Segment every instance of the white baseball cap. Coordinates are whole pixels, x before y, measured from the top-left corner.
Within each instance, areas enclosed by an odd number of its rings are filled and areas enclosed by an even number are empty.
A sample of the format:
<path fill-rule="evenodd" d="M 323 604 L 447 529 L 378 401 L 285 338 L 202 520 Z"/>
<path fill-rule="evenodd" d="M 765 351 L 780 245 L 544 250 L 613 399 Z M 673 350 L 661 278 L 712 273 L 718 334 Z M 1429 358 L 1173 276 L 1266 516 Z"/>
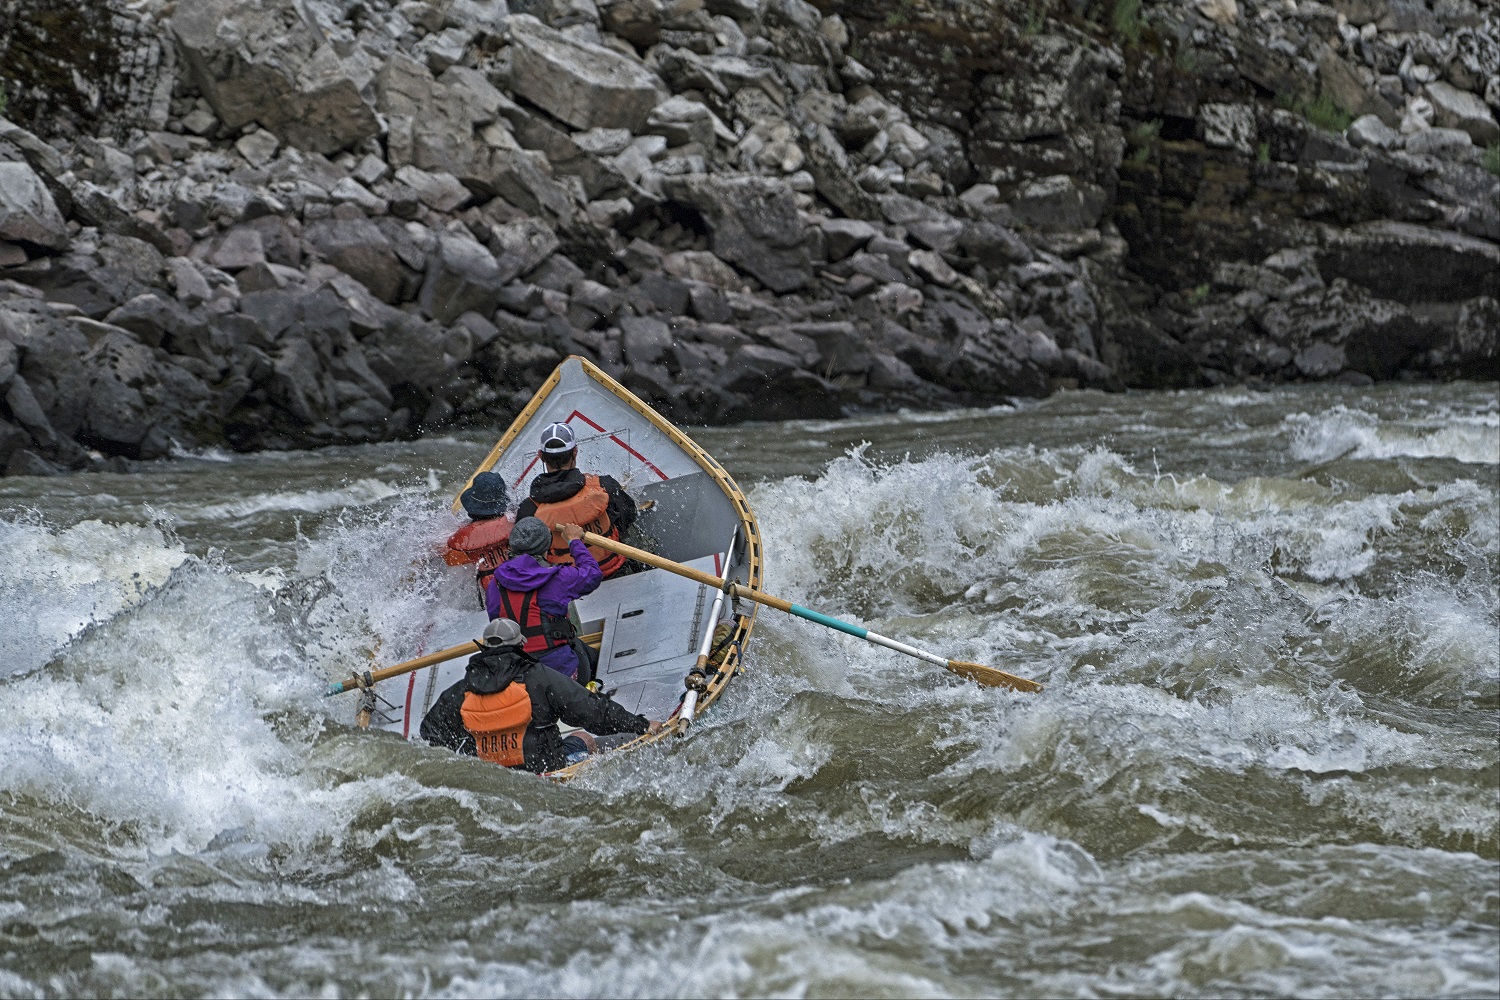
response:
<path fill-rule="evenodd" d="M 543 453 L 552 455 L 565 454 L 573 450 L 576 446 L 576 437 L 572 428 L 567 423 L 555 422 L 545 427 L 541 435 L 541 449 Z"/>

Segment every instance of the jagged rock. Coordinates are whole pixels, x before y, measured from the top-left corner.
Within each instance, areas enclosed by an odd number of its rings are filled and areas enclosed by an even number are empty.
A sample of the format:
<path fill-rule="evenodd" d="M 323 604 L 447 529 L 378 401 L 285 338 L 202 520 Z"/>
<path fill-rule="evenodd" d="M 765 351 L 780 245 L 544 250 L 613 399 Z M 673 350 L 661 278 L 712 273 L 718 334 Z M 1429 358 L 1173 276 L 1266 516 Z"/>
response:
<path fill-rule="evenodd" d="M 33 245 L 52 250 L 63 250 L 68 246 L 69 236 L 66 224 L 47 188 L 29 165 L 21 162 L 0 162 L 0 239 Z"/>
<path fill-rule="evenodd" d="M 1254 108 L 1243 104 L 1206 103 L 1199 106 L 1199 119 L 1203 126 L 1205 143 L 1211 147 L 1234 150 L 1246 156 L 1254 155 L 1256 132 Z"/>
<path fill-rule="evenodd" d="M 682 251 L 663 256 L 662 266 L 667 273 L 684 280 L 702 282 L 722 289 L 738 291 L 745 282 L 733 269 L 711 253 L 704 251 Z"/>
<path fill-rule="evenodd" d="M 626 362 L 631 365 L 651 365 L 661 361 L 673 344 L 673 337 L 666 323 L 652 317 L 624 317 L 620 322 L 624 355 Z"/>
<path fill-rule="evenodd" d="M 780 349 L 759 344 L 747 344 L 733 350 L 719 377 L 719 388 L 746 399 L 731 416 L 756 419 L 835 418 L 843 413 L 836 388 L 821 377 L 803 370 L 799 356 Z"/>
<path fill-rule="evenodd" d="M 517 275 L 526 275 L 560 248 L 560 242 L 552 229 L 537 219 L 525 218 L 494 228 L 489 246 L 498 259 L 501 272 L 509 272 L 506 282 Z"/>
<path fill-rule="evenodd" d="M 392 304 L 401 301 L 406 273 L 392 243 L 377 225 L 366 219 L 329 219 L 315 222 L 306 229 L 305 238 L 323 259 L 358 281 L 381 301 Z"/>
<path fill-rule="evenodd" d="M 705 104 L 675 95 L 653 108 L 647 119 L 645 127 L 647 132 L 665 137 L 672 147 L 693 143 L 705 148 L 711 148 L 715 140 L 717 118 Z"/>
<path fill-rule="evenodd" d="M 1473 147 L 1473 140 L 1469 133 L 1460 129 L 1435 127 L 1419 130 L 1406 137 L 1404 147 L 1407 152 L 1415 156 L 1433 156 L 1449 159 L 1467 159 L 1467 154 Z"/>
<path fill-rule="evenodd" d="M 255 120 L 287 144 L 303 150 L 327 154 L 341 150 L 379 133 L 379 120 L 360 92 L 375 71 L 369 57 L 360 49 L 344 57 L 303 14 L 294 0 L 196 0 L 178 5 L 170 24 L 193 78 L 227 128 L 238 129 Z"/>
<path fill-rule="evenodd" d="M 465 312 L 474 311 L 486 316 L 498 307 L 501 289 L 515 274 L 504 275 L 495 259 L 485 247 L 471 239 L 457 234 L 445 233 L 439 235 L 418 300 L 425 314 L 443 325 L 449 325 Z"/>
<path fill-rule="evenodd" d="M 1321 89 L 1335 104 L 1357 118 L 1367 114 L 1374 114 L 1391 127 L 1396 127 L 1400 121 L 1400 117 L 1387 101 L 1377 93 L 1368 90 L 1350 65 L 1330 48 L 1325 46 L 1317 61 Z"/>
<path fill-rule="evenodd" d="M 133 333 L 147 347 L 175 346 L 197 342 L 206 324 L 177 302 L 149 293 L 143 293 L 111 312 L 105 319 L 105 323 Z M 173 353 L 185 353 L 180 349 Z"/>
<path fill-rule="evenodd" d="M 226 271 L 237 271 L 266 261 L 262 236 L 257 230 L 247 227 L 237 227 L 227 233 L 208 259 L 212 265 Z"/>
<path fill-rule="evenodd" d="M 238 139 L 234 146 L 252 167 L 262 167 L 274 159 L 280 144 L 274 135 L 264 130 L 258 130 Z"/>
<path fill-rule="evenodd" d="M 814 179 L 818 192 L 845 215 L 857 219 L 875 219 L 880 217 L 880 205 L 853 180 L 853 167 L 843 147 L 825 125 L 819 124 L 813 128 L 807 147 L 807 169 Z"/>
<path fill-rule="evenodd" d="M 712 229 L 714 255 L 745 270 L 778 294 L 802 287 L 812 279 L 812 267 L 806 244 L 805 226 L 797 210 L 794 191 L 784 182 L 754 177 L 731 178 L 690 176 L 665 178 L 662 189 L 668 198 L 697 210 Z"/>
<path fill-rule="evenodd" d="M 920 250 L 909 253 L 908 260 L 910 265 L 927 279 L 945 287 L 951 287 L 959 282 L 959 275 L 939 254 L 931 250 Z"/>
<path fill-rule="evenodd" d="M 556 117 L 580 129 L 599 127 L 625 128 L 636 134 L 643 131 L 650 113 L 662 99 L 664 89 L 659 79 L 642 65 L 610 49 L 577 40 L 548 27 L 529 15 L 516 15 L 510 21 L 513 55 L 512 83 L 516 92 Z"/>
<path fill-rule="evenodd" d="M 868 222 L 852 219 L 829 219 L 820 221 L 819 226 L 824 235 L 827 256 L 830 261 L 841 261 L 870 242 L 877 234 L 875 227 Z"/>
<path fill-rule="evenodd" d="M 1346 138 L 1353 147 L 1360 148 L 1372 148 L 1386 150 L 1400 147 L 1403 143 L 1402 136 L 1383 122 L 1378 116 L 1367 114 L 1355 120 L 1346 131 Z"/>
<path fill-rule="evenodd" d="M 1079 184 L 1069 175 L 1054 175 L 1022 186 L 1009 206 L 1017 217 L 1039 227 L 1065 229 L 1081 229 L 1094 227 L 1108 202 L 1102 189 L 1092 184 Z"/>
<path fill-rule="evenodd" d="M 1317 254 L 1317 268 L 1326 280 L 1341 276 L 1377 295 L 1403 303 L 1430 302 L 1457 302 L 1492 293 L 1500 270 L 1500 247 L 1492 242 L 1457 233 L 1398 222 L 1376 222 L 1331 234 Z"/>
<path fill-rule="evenodd" d="M 965 224 L 959 239 L 959 245 L 964 253 L 988 267 L 1028 264 L 1036 258 L 1032 249 L 1009 229 L 997 223 L 982 220 Z"/>
<path fill-rule="evenodd" d="M 1459 129 L 1469 134 L 1476 144 L 1483 145 L 1500 142 L 1500 126 L 1488 106 L 1478 97 L 1442 81 L 1435 81 L 1426 85 L 1424 93 L 1434 110 L 1436 123 L 1440 126 Z"/>
<path fill-rule="evenodd" d="M 440 172 L 432 173 L 407 164 L 397 171 L 397 179 L 411 189 L 423 203 L 435 211 L 447 213 L 454 211 L 469 201 L 472 196 L 468 189 L 453 175 Z"/>

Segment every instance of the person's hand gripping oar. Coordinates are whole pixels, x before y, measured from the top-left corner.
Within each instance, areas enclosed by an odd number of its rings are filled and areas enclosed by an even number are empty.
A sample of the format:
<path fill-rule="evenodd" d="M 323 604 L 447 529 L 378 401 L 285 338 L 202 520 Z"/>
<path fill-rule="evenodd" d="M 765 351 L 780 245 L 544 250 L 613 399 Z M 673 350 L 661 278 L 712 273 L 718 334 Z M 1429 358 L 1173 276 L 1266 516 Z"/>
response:
<path fill-rule="evenodd" d="M 586 544 L 610 550 L 642 563 L 652 566 L 759 604 L 765 605 L 942 667 L 985 686 L 1004 687 L 1023 692 L 1036 692 L 1043 689 L 1039 683 L 980 664 L 948 659 L 881 635 L 864 628 L 735 583 L 726 584 L 725 580 L 591 532 L 585 532 L 582 539 Z"/>

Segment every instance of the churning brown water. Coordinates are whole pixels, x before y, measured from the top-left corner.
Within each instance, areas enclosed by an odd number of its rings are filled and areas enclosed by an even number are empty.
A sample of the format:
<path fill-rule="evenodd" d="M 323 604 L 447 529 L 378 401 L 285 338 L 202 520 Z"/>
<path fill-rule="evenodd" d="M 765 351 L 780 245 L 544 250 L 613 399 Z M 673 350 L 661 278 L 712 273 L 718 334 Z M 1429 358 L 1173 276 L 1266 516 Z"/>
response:
<path fill-rule="evenodd" d="M 986 689 L 811 625 L 763 613 L 746 674 L 685 742 L 608 761 L 566 787 L 350 727 L 353 704 L 322 700 L 323 685 L 377 647 L 387 663 L 421 646 L 436 607 L 473 600 L 461 571 L 443 568 L 433 546 L 455 525 L 446 502 L 493 438 L 486 433 L 315 453 L 190 456 L 123 474 L 0 483 L 0 995 L 1115 995 L 1494 996 L 1500 988 L 1500 591 L 1500 412 L 1493 384 L 1100 396 L 1075 392 L 1021 408 L 694 432 L 749 490 L 769 546 L 768 590 L 939 651 L 1045 681 L 1037 697 Z"/>

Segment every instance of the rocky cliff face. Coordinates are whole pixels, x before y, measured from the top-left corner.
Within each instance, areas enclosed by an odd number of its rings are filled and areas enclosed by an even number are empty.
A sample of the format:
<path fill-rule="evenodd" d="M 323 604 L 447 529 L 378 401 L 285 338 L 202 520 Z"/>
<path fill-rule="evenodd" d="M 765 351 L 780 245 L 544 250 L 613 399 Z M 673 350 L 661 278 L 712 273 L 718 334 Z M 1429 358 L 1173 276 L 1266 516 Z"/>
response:
<path fill-rule="evenodd" d="M 1070 387 L 1189 386 L 1249 380 L 1494 377 L 1500 279 L 1500 16 L 1472 0 L 949 0 L 605 0 L 108 0 L 14 0 L 0 15 L 0 74 L 9 107 L 0 123 L 0 469 L 16 474 L 89 467 L 212 443 L 252 449 L 383 439 L 458 422 L 503 422 L 565 353 L 586 354 L 666 413 L 688 422 L 838 415 L 854 408 L 982 402 Z"/>

